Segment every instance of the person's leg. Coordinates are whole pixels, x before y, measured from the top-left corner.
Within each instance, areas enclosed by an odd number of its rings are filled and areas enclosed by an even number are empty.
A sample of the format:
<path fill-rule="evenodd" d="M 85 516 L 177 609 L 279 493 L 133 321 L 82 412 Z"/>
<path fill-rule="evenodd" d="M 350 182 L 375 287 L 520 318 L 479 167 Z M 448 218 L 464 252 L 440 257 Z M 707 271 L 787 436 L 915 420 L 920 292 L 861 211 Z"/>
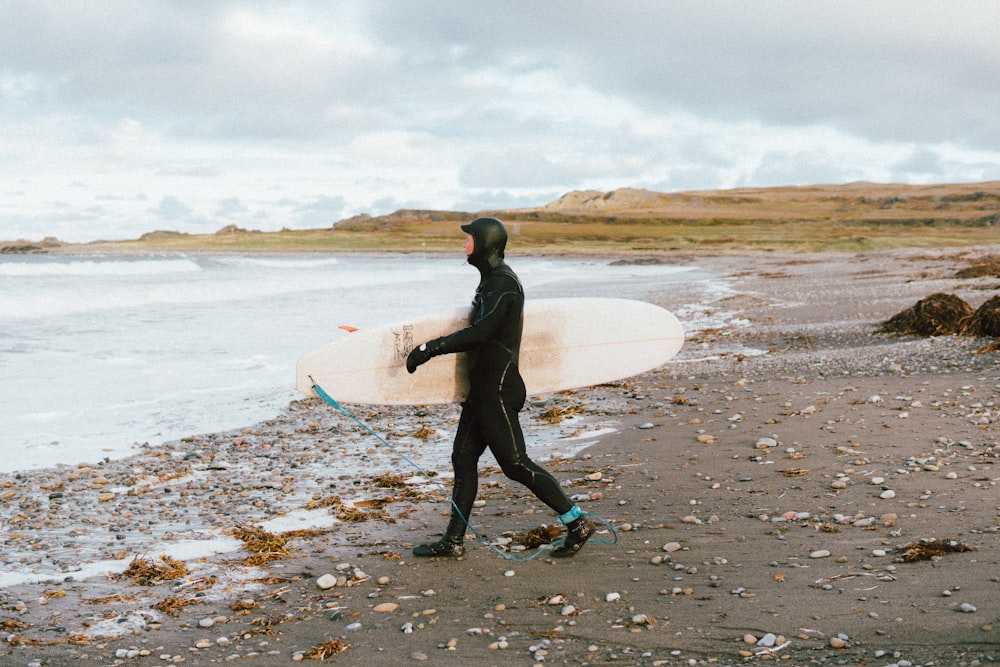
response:
<path fill-rule="evenodd" d="M 454 474 L 451 515 L 443 537 L 437 542 L 419 545 L 413 549 L 413 555 L 427 557 L 439 556 L 458 557 L 464 554 L 464 536 L 478 490 L 478 462 L 486 446 L 479 434 L 475 416 L 475 410 L 466 404 L 463 408 L 453 446 L 452 459 Z"/>
<path fill-rule="evenodd" d="M 524 485 L 559 515 L 560 521 L 568 528 L 564 543 L 552 551 L 553 557 L 565 557 L 575 555 L 595 531 L 594 525 L 585 518 L 564 492 L 554 476 L 529 458 L 518 416 L 525 399 L 525 388 L 519 375 L 515 372 L 501 388 L 500 395 L 480 406 L 479 414 L 482 431 L 494 456 L 506 476 Z"/>

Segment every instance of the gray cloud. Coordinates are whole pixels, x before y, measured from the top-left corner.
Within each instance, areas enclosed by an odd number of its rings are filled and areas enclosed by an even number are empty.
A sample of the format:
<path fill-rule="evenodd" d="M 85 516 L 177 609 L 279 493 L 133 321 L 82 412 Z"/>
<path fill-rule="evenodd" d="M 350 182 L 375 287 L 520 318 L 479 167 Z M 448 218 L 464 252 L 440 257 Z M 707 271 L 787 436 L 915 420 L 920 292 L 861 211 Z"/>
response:
<path fill-rule="evenodd" d="M 528 148 L 508 150 L 493 154 L 482 154 L 474 156 L 460 168 L 458 176 L 460 185 L 476 188 L 505 187 L 519 188 L 532 188 L 570 185 L 579 179 L 584 171 L 581 166 L 570 164 L 559 164 Z"/>
<path fill-rule="evenodd" d="M 993 33 L 1000 22 L 1000 5 L 988 0 L 976 0 L 946 7 L 927 1 L 808 3 L 790 1 L 755 3 L 735 1 L 695 3 L 639 2 L 610 6 L 602 2 L 505 3 L 497 12 L 486 12 L 479 4 L 456 8 L 448 3 L 410 2 L 400 12 L 382 2 L 382 14 L 393 40 L 416 42 L 421 50 L 458 52 L 466 69 L 495 69 L 511 72 L 549 69 L 610 94 L 622 96 L 649 111 L 676 109 L 725 120 L 748 118 L 771 124 L 807 125 L 825 123 L 876 139 L 953 141 L 1000 147 L 1000 118 L 990 112 L 1000 101 L 996 72 L 1000 70 L 1000 52 Z"/>
<path fill-rule="evenodd" d="M 990 0 L 946 4 L 924 0 L 805 2 L 798 0 L 609 3 L 596 0 L 513 1 L 495 5 L 444 0 L 347 0 L 335 3 L 306 0 L 270 3 L 95 0 L 85 3 L 0 0 L 0 119 L 5 131 L 0 175 L 22 192 L 0 215 L 0 223 L 45 224 L 42 202 L 60 198 L 72 213 L 113 229 L 132 224 L 128 237 L 162 221 L 193 228 L 250 214 L 271 227 L 307 225 L 384 206 L 488 208 L 508 199 L 530 206 L 569 190 L 629 186 L 684 189 L 899 178 L 915 181 L 997 179 L 1000 164 L 1000 49 L 994 33 L 1000 22 L 1000 3 Z M 158 205 L 141 206 L 136 191 Z"/>
<path fill-rule="evenodd" d="M 330 226 L 341 218 L 347 202 L 341 197 L 319 196 L 298 205 L 294 208 L 293 212 L 301 226 L 314 227 Z"/>
<path fill-rule="evenodd" d="M 936 152 L 925 148 L 917 148 L 905 159 L 893 165 L 893 168 L 899 172 L 910 174 L 915 174 L 939 176 L 945 173 L 941 158 Z"/>
<path fill-rule="evenodd" d="M 249 207 L 238 198 L 227 198 L 219 201 L 213 215 L 217 217 L 228 220 L 234 220 L 248 217 L 249 213 Z"/>
<path fill-rule="evenodd" d="M 193 217 L 193 211 L 191 207 L 181 201 L 175 196 L 171 195 L 163 197 L 155 208 L 150 209 L 150 212 L 154 214 L 159 218 L 165 221 L 173 222 L 182 221 L 190 221 Z"/>

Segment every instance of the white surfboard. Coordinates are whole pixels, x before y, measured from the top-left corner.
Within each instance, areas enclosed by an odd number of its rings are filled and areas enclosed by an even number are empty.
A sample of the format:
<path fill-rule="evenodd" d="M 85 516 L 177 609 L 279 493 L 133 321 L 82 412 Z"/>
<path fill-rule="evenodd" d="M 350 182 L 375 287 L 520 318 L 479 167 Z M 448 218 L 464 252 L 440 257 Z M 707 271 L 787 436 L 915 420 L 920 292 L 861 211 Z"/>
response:
<path fill-rule="evenodd" d="M 526 302 L 519 368 L 529 395 L 590 386 L 622 379 L 659 367 L 676 355 L 685 340 L 682 325 L 671 312 L 652 304 L 635 300 L 600 298 L 533 299 Z M 464 328 L 468 323 L 468 307 L 454 312 L 342 335 L 335 340 L 301 357 L 297 365 L 297 389 L 308 396 L 315 396 L 314 380 L 338 403 L 418 405 L 461 402 L 468 393 L 464 353 L 437 356 L 411 374 L 405 368 L 405 359 L 414 346 Z"/>

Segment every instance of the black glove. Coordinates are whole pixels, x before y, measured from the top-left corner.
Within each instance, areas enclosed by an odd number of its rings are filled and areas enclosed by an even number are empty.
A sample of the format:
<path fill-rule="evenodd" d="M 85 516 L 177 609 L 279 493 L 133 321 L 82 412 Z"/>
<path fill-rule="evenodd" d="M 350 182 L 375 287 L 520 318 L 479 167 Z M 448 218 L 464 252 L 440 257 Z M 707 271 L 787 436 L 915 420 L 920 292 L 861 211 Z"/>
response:
<path fill-rule="evenodd" d="M 439 353 L 440 344 L 438 339 L 423 344 L 413 349 L 409 354 L 406 361 L 406 367 L 408 372 L 412 374 L 420 366 Z"/>

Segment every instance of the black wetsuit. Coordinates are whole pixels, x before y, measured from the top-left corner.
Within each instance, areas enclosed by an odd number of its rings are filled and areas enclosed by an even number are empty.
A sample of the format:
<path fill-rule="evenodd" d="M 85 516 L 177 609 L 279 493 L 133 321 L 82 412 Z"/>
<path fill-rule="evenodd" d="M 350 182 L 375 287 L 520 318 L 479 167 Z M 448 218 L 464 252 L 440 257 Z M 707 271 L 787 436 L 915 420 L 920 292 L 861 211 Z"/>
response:
<path fill-rule="evenodd" d="M 470 326 L 439 340 L 439 353 L 467 352 L 470 392 L 463 407 L 453 447 L 452 459 L 455 475 L 453 501 L 464 517 L 468 518 L 477 494 L 478 484 L 478 461 L 488 446 L 506 476 L 526 486 L 542 501 L 559 514 L 569 511 L 573 506 L 554 477 L 528 457 L 518 415 L 525 402 L 525 387 L 517 365 L 522 331 L 524 296 L 522 286 L 513 271 L 502 260 L 494 266 L 486 264 L 470 316 Z M 453 516 L 447 531 L 448 535 L 464 535 L 465 523 L 460 516 Z"/>
<path fill-rule="evenodd" d="M 411 352 L 407 360 L 407 368 L 411 372 L 434 356 L 465 351 L 468 361 L 469 393 L 463 407 L 453 447 L 452 460 L 455 475 L 452 514 L 443 538 L 439 542 L 415 547 L 414 554 L 420 556 L 459 556 L 465 552 L 461 545 L 478 489 L 478 461 L 488 447 L 506 476 L 524 485 L 562 518 L 572 510 L 578 511 L 554 477 L 528 457 L 518 415 L 526 400 L 526 389 L 518 368 L 523 322 L 524 292 L 518 277 L 503 260 L 507 235 L 502 223 L 494 218 L 480 218 L 461 228 L 473 237 L 474 247 L 467 260 L 479 270 L 481 279 L 471 309 L 468 326 L 454 333 L 428 342 Z M 581 518 L 566 525 L 569 533 L 563 546 L 552 553 L 557 557 L 574 555 L 593 532 L 593 527 Z"/>

